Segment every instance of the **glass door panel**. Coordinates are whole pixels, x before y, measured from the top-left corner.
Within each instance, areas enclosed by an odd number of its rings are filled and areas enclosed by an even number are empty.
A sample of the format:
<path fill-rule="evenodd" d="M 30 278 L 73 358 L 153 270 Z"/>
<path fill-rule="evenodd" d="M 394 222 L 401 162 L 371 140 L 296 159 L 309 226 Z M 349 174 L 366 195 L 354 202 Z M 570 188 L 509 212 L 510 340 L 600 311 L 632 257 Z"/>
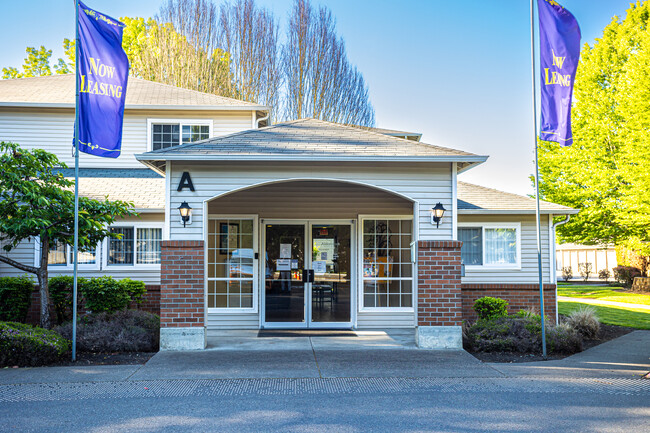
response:
<path fill-rule="evenodd" d="M 331 322 L 351 322 L 351 225 L 343 225 L 313 224 L 311 228 L 312 250 L 312 268 L 314 272 L 314 278 L 311 290 L 311 321 L 324 323 Z"/>
<path fill-rule="evenodd" d="M 305 224 L 266 224 L 265 248 L 266 252 L 265 262 L 265 322 L 305 324 L 305 284 L 303 280 L 303 271 L 305 267 Z"/>

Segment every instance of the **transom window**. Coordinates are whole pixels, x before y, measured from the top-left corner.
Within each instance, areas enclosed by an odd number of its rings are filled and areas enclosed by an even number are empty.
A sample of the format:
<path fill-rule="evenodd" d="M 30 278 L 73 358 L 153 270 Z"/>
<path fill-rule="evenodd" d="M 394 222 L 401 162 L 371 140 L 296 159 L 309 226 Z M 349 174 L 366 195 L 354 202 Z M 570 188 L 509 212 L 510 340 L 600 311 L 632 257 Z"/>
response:
<path fill-rule="evenodd" d="M 110 232 L 121 235 L 120 239 L 112 238 L 108 238 L 108 250 L 107 265 L 156 265 L 160 264 L 160 257 L 162 234 L 162 229 L 154 227 L 130 227 L 111 227 Z"/>
<path fill-rule="evenodd" d="M 411 254 L 411 247 L 413 227 L 412 219 L 364 219 L 362 223 L 363 227 L 363 251 L 362 260 L 363 308 L 413 308 L 413 266 Z"/>
<path fill-rule="evenodd" d="M 458 240 L 463 242 L 461 249 L 461 261 L 467 266 L 517 267 L 519 266 L 520 247 L 519 232 L 519 226 L 512 225 L 504 226 L 476 225 L 476 226 L 458 227 Z"/>
<path fill-rule="evenodd" d="M 168 148 L 176 146 L 209 138 L 210 134 L 210 123 L 194 123 L 188 124 L 171 122 L 151 123 L 151 140 L 152 150 L 156 150 Z"/>
<path fill-rule="evenodd" d="M 256 273 L 254 267 L 254 220 L 239 218 L 218 218 L 209 220 L 208 233 L 208 308 L 233 309 L 254 309 L 254 280 Z"/>

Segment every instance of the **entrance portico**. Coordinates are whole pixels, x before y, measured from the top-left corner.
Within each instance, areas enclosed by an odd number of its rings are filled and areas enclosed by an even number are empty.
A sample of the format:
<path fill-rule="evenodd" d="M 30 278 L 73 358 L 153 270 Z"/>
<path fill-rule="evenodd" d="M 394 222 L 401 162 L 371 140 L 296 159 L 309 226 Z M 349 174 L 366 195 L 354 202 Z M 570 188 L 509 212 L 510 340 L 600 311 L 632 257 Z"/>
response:
<path fill-rule="evenodd" d="M 485 157 L 449 150 L 334 124 L 309 119 L 140 155 L 139 159 L 167 174 L 167 210 L 163 248 L 174 248 L 180 258 L 183 242 L 196 241 L 203 247 L 203 260 L 173 260 L 173 254 L 164 254 L 160 296 L 174 301 L 161 302 L 163 347 L 172 348 L 179 337 L 183 339 L 182 347 L 205 348 L 206 335 L 230 329 L 308 328 L 367 329 L 412 328 L 419 347 L 460 348 L 460 243 L 454 241 L 456 229 L 455 177 L 458 170 L 485 161 Z M 204 289 L 201 297 L 194 289 L 195 278 L 183 281 L 187 266 L 201 268 Z M 183 224 L 175 210 L 183 202 L 193 209 L 192 219 Z M 438 204 L 448 210 L 439 224 L 431 221 L 431 210 Z M 187 321 L 188 314 L 194 316 L 196 302 L 204 304 L 202 320 Z"/>

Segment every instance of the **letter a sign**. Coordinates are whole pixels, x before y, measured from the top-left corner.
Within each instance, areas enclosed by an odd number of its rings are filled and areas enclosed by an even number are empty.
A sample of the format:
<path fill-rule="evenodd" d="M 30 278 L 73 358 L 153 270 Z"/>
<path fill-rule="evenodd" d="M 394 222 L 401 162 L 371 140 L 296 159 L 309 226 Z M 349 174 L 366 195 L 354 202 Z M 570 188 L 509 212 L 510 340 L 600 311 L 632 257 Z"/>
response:
<path fill-rule="evenodd" d="M 106 15 L 91 9 L 79 1 L 78 6 L 78 54 L 77 75 L 79 94 L 78 118 L 79 124 L 79 151 L 102 157 L 116 158 L 120 155 L 121 149 L 123 118 L 129 67 L 128 59 L 122 47 L 122 35 L 124 24 Z"/>

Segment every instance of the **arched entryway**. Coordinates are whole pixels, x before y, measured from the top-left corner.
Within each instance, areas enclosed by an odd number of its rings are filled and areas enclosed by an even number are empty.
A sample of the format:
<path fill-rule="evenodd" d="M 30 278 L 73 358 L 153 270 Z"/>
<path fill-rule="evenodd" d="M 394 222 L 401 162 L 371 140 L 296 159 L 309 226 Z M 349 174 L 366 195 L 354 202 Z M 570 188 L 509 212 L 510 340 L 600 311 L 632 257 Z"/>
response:
<path fill-rule="evenodd" d="M 206 202 L 207 220 L 206 291 L 207 329 L 300 328 L 359 328 L 414 327 L 415 304 L 413 260 L 410 244 L 415 237 L 413 220 L 414 202 L 406 197 L 368 185 L 337 180 L 319 179 L 293 179 L 260 184 L 224 194 Z"/>

